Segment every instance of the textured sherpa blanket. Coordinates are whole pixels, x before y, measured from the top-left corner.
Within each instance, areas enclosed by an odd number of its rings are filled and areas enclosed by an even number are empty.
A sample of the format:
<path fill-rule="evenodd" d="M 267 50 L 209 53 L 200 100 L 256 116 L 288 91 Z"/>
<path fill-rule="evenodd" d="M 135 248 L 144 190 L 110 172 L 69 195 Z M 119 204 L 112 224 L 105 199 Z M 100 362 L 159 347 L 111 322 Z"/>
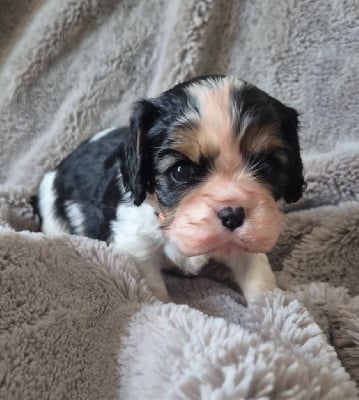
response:
<path fill-rule="evenodd" d="M 357 0 L 282 0 L 274 1 L 252 0 L 76 0 L 2 0 L 0 15 L 0 399 L 335 399 L 358 399 L 359 365 L 359 95 L 359 49 L 358 32 L 359 10 Z M 206 73 L 230 73 L 251 82 L 302 112 L 301 142 L 308 188 L 302 201 L 287 209 L 285 228 L 270 258 L 280 284 L 288 290 L 269 293 L 248 308 L 217 266 L 208 267 L 201 277 L 191 278 L 166 274 L 166 283 L 174 303 L 165 305 L 155 299 L 129 259 L 107 244 L 81 237 L 46 237 L 37 231 L 29 202 L 43 173 L 61 160 L 83 140 L 102 129 L 127 123 L 132 103 L 140 97 L 154 95 L 183 79 Z"/>

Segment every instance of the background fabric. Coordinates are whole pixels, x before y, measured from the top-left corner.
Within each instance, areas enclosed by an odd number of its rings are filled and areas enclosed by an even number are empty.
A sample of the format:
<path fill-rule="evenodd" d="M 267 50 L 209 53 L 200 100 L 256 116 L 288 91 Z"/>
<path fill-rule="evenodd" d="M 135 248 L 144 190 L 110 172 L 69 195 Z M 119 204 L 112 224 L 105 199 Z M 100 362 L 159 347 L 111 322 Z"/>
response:
<path fill-rule="evenodd" d="M 244 398 L 309 399 L 359 398 L 354 382 L 359 382 L 359 129 L 359 70 L 359 8 L 356 0 L 293 1 L 233 0 L 76 0 L 1 0 L 0 21 L 0 264 L 0 398 L 64 398 L 195 399 Z M 144 96 L 154 96 L 173 85 L 196 75 L 226 72 L 249 81 L 302 113 L 300 136 L 308 188 L 299 203 L 286 207 L 286 225 L 270 259 L 279 281 L 288 291 L 272 293 L 247 308 L 220 268 L 211 266 L 197 279 L 168 274 L 165 279 L 175 304 L 163 305 L 155 300 L 129 259 L 101 243 L 84 238 L 42 236 L 28 201 L 44 172 L 52 168 L 81 142 L 103 128 L 127 124 L 133 102 Z"/>

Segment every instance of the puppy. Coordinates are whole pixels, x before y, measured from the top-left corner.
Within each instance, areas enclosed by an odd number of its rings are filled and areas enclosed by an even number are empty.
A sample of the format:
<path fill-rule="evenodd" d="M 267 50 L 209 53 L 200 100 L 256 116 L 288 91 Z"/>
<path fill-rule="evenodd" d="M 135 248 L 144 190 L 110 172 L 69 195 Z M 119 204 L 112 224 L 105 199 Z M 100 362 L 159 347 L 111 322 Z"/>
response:
<path fill-rule="evenodd" d="M 155 294 L 161 301 L 171 301 L 161 274 L 161 269 L 176 266 L 186 273 L 195 274 L 212 259 L 224 264 L 230 268 L 247 301 L 275 287 L 275 279 L 265 254 L 273 248 L 281 230 L 282 220 L 277 201 L 295 202 L 301 197 L 304 185 L 303 170 L 298 139 L 298 115 L 295 110 L 286 106 L 251 84 L 229 76 L 216 75 L 196 78 L 176 86 L 156 98 L 144 99 L 136 103 L 130 121 L 130 126 L 102 131 L 83 143 L 53 170 L 45 174 L 40 184 L 38 194 L 38 207 L 42 230 L 47 234 L 77 234 L 113 243 L 121 250 L 134 257 L 140 270 Z"/>

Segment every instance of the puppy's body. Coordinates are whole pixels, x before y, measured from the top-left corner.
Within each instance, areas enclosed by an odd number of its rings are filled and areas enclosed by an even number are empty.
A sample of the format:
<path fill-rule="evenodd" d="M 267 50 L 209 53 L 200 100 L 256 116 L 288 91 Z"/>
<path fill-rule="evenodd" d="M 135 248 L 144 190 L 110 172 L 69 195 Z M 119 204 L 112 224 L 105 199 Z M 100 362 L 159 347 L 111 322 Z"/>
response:
<path fill-rule="evenodd" d="M 302 193 L 303 180 L 297 133 L 298 120 L 296 112 L 280 103 L 255 87 L 230 77 L 215 76 L 196 79 L 177 86 L 154 99 L 143 100 L 136 105 L 129 127 L 103 131 L 82 144 L 53 170 L 45 175 L 40 185 L 38 199 L 42 230 L 51 234 L 72 233 L 107 241 L 133 256 L 157 296 L 164 301 L 170 300 L 159 270 L 174 265 L 189 273 L 197 273 L 212 258 L 226 264 L 232 271 L 245 296 L 249 300 L 265 290 L 275 287 L 274 276 L 263 252 L 269 251 L 275 243 L 281 229 L 281 217 L 276 200 L 296 201 Z"/>

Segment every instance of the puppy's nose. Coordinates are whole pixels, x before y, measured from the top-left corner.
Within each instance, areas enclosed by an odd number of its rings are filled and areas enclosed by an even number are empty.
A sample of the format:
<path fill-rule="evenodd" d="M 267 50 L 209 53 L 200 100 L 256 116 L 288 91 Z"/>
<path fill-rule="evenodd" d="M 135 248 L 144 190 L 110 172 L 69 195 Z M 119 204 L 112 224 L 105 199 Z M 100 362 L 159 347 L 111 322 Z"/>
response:
<path fill-rule="evenodd" d="M 243 208 L 241 207 L 237 208 L 227 207 L 223 207 L 225 208 L 221 208 L 217 213 L 217 215 L 221 220 L 223 225 L 227 228 L 232 231 L 243 224 L 245 217 L 245 213 Z"/>

